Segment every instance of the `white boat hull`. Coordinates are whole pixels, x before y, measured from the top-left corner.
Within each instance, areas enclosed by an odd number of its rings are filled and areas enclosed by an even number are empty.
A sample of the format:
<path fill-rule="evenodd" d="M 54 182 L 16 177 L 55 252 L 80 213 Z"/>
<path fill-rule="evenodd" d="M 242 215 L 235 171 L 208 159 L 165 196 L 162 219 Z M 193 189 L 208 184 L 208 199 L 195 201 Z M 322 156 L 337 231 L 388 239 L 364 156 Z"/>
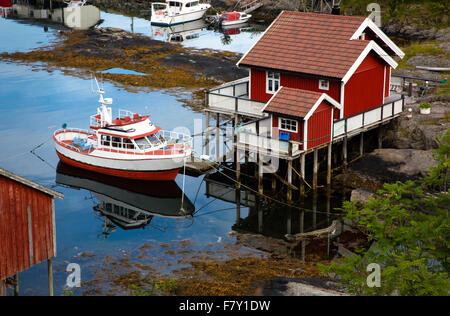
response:
<path fill-rule="evenodd" d="M 166 15 L 162 14 L 160 15 L 156 15 L 156 14 L 151 17 L 151 24 L 154 25 L 167 26 L 180 24 L 195 21 L 203 18 L 206 13 L 207 9 L 208 10 L 208 6 L 204 9 L 193 12 L 181 13 L 182 14 Z"/>

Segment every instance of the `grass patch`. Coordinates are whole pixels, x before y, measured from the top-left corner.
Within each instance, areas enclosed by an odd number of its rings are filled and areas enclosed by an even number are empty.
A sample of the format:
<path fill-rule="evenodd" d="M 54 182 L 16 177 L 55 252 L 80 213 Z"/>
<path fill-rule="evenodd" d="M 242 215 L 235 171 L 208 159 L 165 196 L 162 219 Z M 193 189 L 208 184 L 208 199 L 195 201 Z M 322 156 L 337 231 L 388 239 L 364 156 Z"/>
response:
<path fill-rule="evenodd" d="M 437 47 L 441 43 L 437 42 L 430 41 L 428 42 L 414 42 L 407 46 L 401 48 L 405 54 L 405 56 L 399 64 L 399 68 L 411 69 L 415 69 L 415 67 L 410 65 L 406 64 L 408 60 L 417 55 L 440 56 L 449 59 L 450 55 L 446 53 L 444 49 Z"/>

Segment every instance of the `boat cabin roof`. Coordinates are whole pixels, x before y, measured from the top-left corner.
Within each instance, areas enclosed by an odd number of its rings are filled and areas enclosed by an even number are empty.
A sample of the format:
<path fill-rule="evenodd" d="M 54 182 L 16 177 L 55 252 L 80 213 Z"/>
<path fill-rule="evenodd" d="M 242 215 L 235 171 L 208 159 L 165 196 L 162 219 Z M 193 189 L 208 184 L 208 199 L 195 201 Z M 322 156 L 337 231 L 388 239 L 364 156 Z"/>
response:
<path fill-rule="evenodd" d="M 119 137 L 131 139 L 136 139 L 155 134 L 159 132 L 161 128 L 153 125 L 147 116 L 146 118 L 137 122 L 126 124 L 111 125 L 98 130 L 99 135 L 107 135 L 115 137 Z"/>

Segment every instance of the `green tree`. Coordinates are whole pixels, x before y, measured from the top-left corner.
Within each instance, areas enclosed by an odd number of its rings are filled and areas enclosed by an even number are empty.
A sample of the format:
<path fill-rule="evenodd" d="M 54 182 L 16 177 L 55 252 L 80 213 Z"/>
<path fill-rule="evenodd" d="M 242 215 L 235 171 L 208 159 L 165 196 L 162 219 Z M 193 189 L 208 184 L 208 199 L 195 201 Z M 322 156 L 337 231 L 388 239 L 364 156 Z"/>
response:
<path fill-rule="evenodd" d="M 436 152 L 439 165 L 431 170 L 430 174 L 424 179 L 418 181 L 398 182 L 394 184 L 385 184 L 383 189 L 362 208 L 358 208 L 355 203 L 345 202 L 342 209 L 346 214 L 346 218 L 367 235 L 373 245 L 368 249 L 360 249 L 354 257 L 341 258 L 339 262 L 333 262 L 327 266 L 321 265 L 320 269 L 325 273 L 332 273 L 341 277 L 343 282 L 351 293 L 362 295 L 448 295 L 450 290 L 449 274 L 450 270 L 449 257 L 450 224 L 448 214 L 450 203 L 450 197 L 447 183 L 450 147 L 450 129 L 441 140 L 443 144 Z M 367 283 L 369 273 L 365 270 L 370 263 L 378 263 L 381 267 L 381 287 L 368 288 Z"/>

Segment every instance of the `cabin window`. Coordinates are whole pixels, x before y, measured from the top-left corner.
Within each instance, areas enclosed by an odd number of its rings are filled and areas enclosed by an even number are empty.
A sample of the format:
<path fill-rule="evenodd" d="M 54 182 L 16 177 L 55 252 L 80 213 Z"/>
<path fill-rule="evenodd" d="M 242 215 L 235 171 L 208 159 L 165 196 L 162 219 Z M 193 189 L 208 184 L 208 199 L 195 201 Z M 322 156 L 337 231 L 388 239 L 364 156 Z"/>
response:
<path fill-rule="evenodd" d="M 198 5 L 200 3 L 197 1 L 195 2 L 191 2 L 186 4 L 186 7 L 194 7 Z"/>
<path fill-rule="evenodd" d="M 274 72 L 267 72 L 267 84 L 266 88 L 267 92 L 268 93 L 272 94 L 278 91 L 280 87 L 280 73 Z"/>
<path fill-rule="evenodd" d="M 150 143 L 149 142 L 146 137 L 142 137 L 134 140 L 136 144 L 141 150 L 145 150 L 150 148 L 152 147 Z"/>
<path fill-rule="evenodd" d="M 117 148 L 122 148 L 122 138 L 118 137 L 112 137 L 112 147 Z"/>
<path fill-rule="evenodd" d="M 126 149 L 135 149 L 135 145 L 133 143 L 130 139 L 124 138 L 123 141 L 123 147 Z"/>
<path fill-rule="evenodd" d="M 182 7 L 182 3 L 178 2 L 175 2 L 171 1 L 170 3 L 169 1 L 169 6 L 172 7 Z"/>
<path fill-rule="evenodd" d="M 322 90 L 329 90 L 329 81 L 325 80 L 319 80 L 319 89 Z"/>
<path fill-rule="evenodd" d="M 102 135 L 101 138 L 101 145 L 104 146 L 109 147 L 111 143 L 111 137 L 108 135 Z"/>
<path fill-rule="evenodd" d="M 298 129 L 298 122 L 295 120 L 280 118 L 280 130 L 288 131 L 290 132 L 297 133 Z"/>
<path fill-rule="evenodd" d="M 157 146 L 160 145 L 163 140 L 162 136 L 157 133 L 158 134 L 154 134 L 147 136 L 148 139 L 153 146 Z"/>

